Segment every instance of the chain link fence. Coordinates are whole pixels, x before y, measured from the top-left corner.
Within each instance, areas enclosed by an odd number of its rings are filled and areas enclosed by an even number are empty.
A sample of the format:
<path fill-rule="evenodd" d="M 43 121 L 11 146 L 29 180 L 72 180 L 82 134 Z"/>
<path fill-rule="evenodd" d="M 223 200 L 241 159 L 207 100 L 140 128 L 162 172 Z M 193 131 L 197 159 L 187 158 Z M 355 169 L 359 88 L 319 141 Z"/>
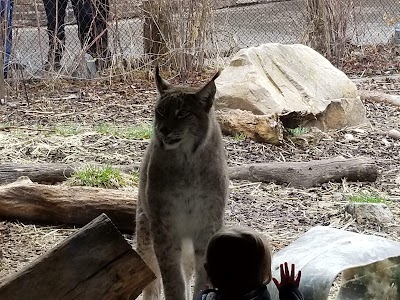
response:
<path fill-rule="evenodd" d="M 108 36 L 104 37 L 104 31 L 102 27 L 88 34 L 82 32 L 85 22 L 90 22 L 84 12 L 85 8 L 77 9 L 78 4 L 87 1 L 92 4 L 92 16 L 97 9 L 96 5 L 104 0 L 14 0 L 14 8 L 12 28 L 13 34 L 11 59 L 14 65 L 20 67 L 30 76 L 43 76 L 47 74 L 45 70 L 49 60 L 55 57 L 49 57 L 49 37 L 46 27 L 49 17 L 45 10 L 45 6 L 54 5 L 53 12 L 62 9 L 62 5 L 66 4 L 64 22 L 65 26 L 65 44 L 60 62 L 61 72 L 70 75 L 85 58 L 85 53 L 89 52 L 93 56 L 107 56 L 112 64 L 116 65 L 125 60 L 140 59 L 143 55 L 143 44 L 142 1 L 128 0 L 110 0 L 106 9 L 106 15 L 101 15 L 102 20 L 99 26 L 106 21 Z M 217 49 L 218 55 L 227 56 L 244 47 L 256 46 L 260 44 L 272 42 L 281 43 L 304 43 L 308 26 L 307 21 L 307 0 L 224 0 L 215 2 L 213 6 L 213 31 L 211 44 L 213 48 Z M 388 43 L 392 38 L 395 26 L 400 20 L 400 0 L 355 0 L 355 5 L 347 31 L 348 39 L 354 44 L 360 45 Z M 54 21 L 57 26 L 61 22 L 59 13 Z M 100 48 L 106 45 L 108 50 L 107 55 Z M 98 51 L 88 51 L 94 44 Z M 82 35 L 86 38 L 84 42 Z"/>

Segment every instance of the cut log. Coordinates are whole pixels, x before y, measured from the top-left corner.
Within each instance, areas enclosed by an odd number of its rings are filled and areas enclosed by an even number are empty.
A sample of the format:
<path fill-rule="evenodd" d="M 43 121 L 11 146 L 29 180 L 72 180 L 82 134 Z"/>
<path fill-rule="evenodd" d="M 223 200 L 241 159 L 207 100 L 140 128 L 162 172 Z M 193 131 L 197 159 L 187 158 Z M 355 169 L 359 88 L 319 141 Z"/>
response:
<path fill-rule="evenodd" d="M 361 158 L 349 158 L 351 159 L 340 158 L 302 162 L 279 162 L 248 164 L 229 168 L 229 175 L 230 179 L 244 180 L 266 182 L 274 182 L 278 184 L 290 184 L 290 186 L 307 188 L 315 186 L 328 182 L 339 182 L 345 178 L 349 181 L 361 181 L 372 182 L 376 180 L 378 173 L 377 166 L 372 159 L 360 157 Z"/>
<path fill-rule="evenodd" d="M 25 176 L 29 177 L 32 181 L 44 184 L 53 184 L 64 181 L 74 173 L 74 170 L 79 169 L 80 165 L 69 165 L 61 163 L 22 164 L 12 163 L 2 163 L 0 166 L 0 185 L 3 184 L 14 182 L 21 176 Z M 113 167 L 128 173 L 132 171 L 136 170 L 140 167 L 136 165 L 131 165 L 127 166 L 115 166 Z"/>
<path fill-rule="evenodd" d="M 45 254 L 22 270 L 8 278 L 0 286 L 0 299 L 14 300 L 35 299 L 61 299 L 66 300 L 71 299 L 136 299 L 141 292 L 151 281 L 155 279 L 155 275 L 126 241 L 106 215 L 103 214 L 82 228 L 53 249 Z"/>
<path fill-rule="evenodd" d="M 359 93 L 361 100 L 367 100 L 375 102 L 381 102 L 390 104 L 396 106 L 400 106 L 400 96 L 398 95 L 394 95 L 383 93 L 384 92 L 375 91 L 359 90 Z"/>
<path fill-rule="evenodd" d="M 18 181 L 4 186 L 0 186 L 0 217 L 8 219 L 13 219 L 58 224 L 84 225 L 102 213 L 106 213 L 120 230 L 130 232 L 134 231 L 137 194 L 136 190 L 128 191 L 98 188 L 86 187 L 52 186 L 34 183 L 26 177 L 21 177 Z"/>

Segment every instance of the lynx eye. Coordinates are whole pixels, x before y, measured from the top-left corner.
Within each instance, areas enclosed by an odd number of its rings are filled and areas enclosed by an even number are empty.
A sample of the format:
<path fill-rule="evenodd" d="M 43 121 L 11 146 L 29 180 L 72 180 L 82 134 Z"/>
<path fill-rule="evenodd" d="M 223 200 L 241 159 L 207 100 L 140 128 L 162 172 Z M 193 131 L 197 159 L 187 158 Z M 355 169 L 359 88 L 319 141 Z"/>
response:
<path fill-rule="evenodd" d="M 178 119 L 184 118 L 188 116 L 190 113 L 190 112 L 185 110 L 181 110 L 179 111 L 178 111 L 176 115 Z"/>
<path fill-rule="evenodd" d="M 157 115 L 162 116 L 160 117 L 164 116 L 164 114 L 165 112 L 163 108 L 157 108 L 155 111 Z"/>

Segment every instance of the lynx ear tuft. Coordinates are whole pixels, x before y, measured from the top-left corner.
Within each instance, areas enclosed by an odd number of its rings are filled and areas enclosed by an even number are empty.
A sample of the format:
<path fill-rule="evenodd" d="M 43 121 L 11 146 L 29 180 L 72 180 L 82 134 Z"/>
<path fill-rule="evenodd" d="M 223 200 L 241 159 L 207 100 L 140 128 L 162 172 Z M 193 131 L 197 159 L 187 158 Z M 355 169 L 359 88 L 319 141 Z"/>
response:
<path fill-rule="evenodd" d="M 211 109 L 216 91 L 215 80 L 220 75 L 220 71 L 218 71 L 208 83 L 201 89 L 195 94 L 203 105 L 206 112 L 207 112 Z"/>
<path fill-rule="evenodd" d="M 157 89 L 160 94 L 166 93 L 164 92 L 169 89 L 170 85 L 170 83 L 162 78 L 159 73 L 159 68 L 158 63 L 155 67 L 155 71 L 154 72 Z"/>

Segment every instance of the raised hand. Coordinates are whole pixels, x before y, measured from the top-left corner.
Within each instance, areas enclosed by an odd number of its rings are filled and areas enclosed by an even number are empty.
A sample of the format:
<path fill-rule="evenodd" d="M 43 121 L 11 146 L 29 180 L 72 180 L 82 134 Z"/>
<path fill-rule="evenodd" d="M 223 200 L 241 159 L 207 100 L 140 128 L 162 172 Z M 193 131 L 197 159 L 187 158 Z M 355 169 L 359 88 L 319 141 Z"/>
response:
<path fill-rule="evenodd" d="M 299 287 L 299 283 L 301 278 L 301 271 L 298 271 L 296 279 L 295 276 L 295 266 L 293 263 L 291 266 L 291 272 L 289 273 L 288 263 L 286 261 L 285 263 L 280 265 L 280 270 L 281 280 L 280 284 L 279 282 L 276 278 L 272 278 L 279 291 L 283 288 L 291 286 Z"/>

